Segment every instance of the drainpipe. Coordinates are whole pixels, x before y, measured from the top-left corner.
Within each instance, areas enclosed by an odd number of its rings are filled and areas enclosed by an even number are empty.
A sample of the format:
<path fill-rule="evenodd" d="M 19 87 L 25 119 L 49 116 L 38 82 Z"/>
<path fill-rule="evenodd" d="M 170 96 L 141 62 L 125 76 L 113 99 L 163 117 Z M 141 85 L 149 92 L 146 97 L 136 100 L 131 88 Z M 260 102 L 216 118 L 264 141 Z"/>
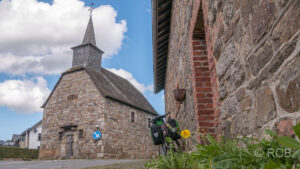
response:
<path fill-rule="evenodd" d="M 29 130 L 27 130 L 26 133 L 26 147 L 28 150 L 29 146 Z"/>

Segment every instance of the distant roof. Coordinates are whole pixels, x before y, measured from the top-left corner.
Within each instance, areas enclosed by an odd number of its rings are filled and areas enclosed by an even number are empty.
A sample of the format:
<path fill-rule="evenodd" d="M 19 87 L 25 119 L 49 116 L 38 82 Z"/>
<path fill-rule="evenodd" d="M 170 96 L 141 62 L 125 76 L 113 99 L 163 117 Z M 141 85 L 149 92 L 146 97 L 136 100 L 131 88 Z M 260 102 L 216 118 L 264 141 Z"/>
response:
<path fill-rule="evenodd" d="M 44 104 L 42 106 L 44 109 L 51 96 L 61 80 L 64 75 L 67 74 L 82 70 L 85 70 L 103 97 L 110 99 L 141 110 L 150 114 L 154 115 L 158 115 L 154 108 L 151 105 L 143 95 L 128 81 L 102 67 L 100 72 L 81 66 L 76 66 L 78 67 L 73 67 L 63 73 L 62 74 L 59 80 L 56 84 L 54 88 Z"/>
<path fill-rule="evenodd" d="M 14 134 L 13 133 L 12 141 L 14 142 L 20 138 L 21 136 L 22 135 Z"/>
<path fill-rule="evenodd" d="M 21 136 L 25 135 L 27 131 L 30 131 L 37 127 L 38 125 L 42 124 L 42 120 L 40 120 L 40 121 L 36 123 L 36 124 L 22 132 L 20 135 Z M 20 138 L 21 138 L 21 137 L 20 136 Z"/>
<path fill-rule="evenodd" d="M 152 0 L 152 26 L 153 48 L 153 64 L 154 80 L 154 92 L 157 93 L 163 89 L 164 89 L 165 83 L 166 70 L 168 53 L 169 36 L 170 32 L 170 24 L 171 16 L 172 4 L 172 0 Z"/>

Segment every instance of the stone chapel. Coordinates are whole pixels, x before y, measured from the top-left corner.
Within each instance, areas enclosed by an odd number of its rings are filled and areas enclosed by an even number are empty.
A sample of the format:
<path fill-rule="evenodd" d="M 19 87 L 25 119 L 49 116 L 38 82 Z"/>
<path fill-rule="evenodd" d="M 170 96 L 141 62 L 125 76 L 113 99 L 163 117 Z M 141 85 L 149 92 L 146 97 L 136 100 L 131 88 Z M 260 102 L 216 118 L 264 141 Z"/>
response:
<path fill-rule="evenodd" d="M 157 113 L 143 95 L 130 83 L 126 80 L 111 72 L 101 66 L 102 52 L 96 45 L 95 35 L 93 25 L 92 17 L 90 17 L 82 44 L 72 48 L 73 52 L 73 58 L 72 67 L 63 73 L 42 108 L 44 108 L 41 146 L 39 155 L 41 159 L 95 158 L 151 158 L 157 155 L 158 149 L 153 145 L 149 130 L 149 120 L 158 114 Z M 94 131 L 100 131 L 102 135 L 101 139 L 97 140 L 93 138 Z"/>

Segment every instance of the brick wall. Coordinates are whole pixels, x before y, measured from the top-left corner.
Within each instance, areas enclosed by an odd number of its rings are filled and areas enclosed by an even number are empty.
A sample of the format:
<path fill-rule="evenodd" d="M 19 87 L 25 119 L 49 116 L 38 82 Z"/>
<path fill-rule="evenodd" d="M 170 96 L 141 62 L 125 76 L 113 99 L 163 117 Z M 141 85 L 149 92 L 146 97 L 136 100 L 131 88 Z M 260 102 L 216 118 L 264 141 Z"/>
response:
<path fill-rule="evenodd" d="M 192 40 L 193 50 L 193 54 L 192 61 L 193 59 L 194 81 L 194 90 L 195 88 L 194 95 L 195 109 L 197 124 L 198 131 L 202 134 L 208 133 L 215 136 L 216 118 L 216 111 L 215 113 L 216 107 L 216 100 L 213 96 L 213 92 L 212 77 L 215 77 L 214 67 L 213 61 L 209 60 L 207 56 L 207 49 L 206 42 L 203 38 L 202 40 Z"/>

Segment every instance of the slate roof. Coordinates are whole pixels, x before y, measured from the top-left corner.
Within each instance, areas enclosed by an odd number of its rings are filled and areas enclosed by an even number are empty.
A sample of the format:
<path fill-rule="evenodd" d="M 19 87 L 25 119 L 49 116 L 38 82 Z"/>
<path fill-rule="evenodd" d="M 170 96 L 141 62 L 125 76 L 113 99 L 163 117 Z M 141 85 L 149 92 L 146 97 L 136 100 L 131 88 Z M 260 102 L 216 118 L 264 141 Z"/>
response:
<path fill-rule="evenodd" d="M 76 66 L 78 67 L 73 67 L 63 73 L 62 74 L 59 80 L 50 95 L 46 101 L 41 108 L 45 108 L 46 105 L 51 96 L 58 85 L 62 78 L 65 74 L 73 73 L 73 72 L 85 70 L 103 97 L 107 98 L 138 109 L 146 112 L 153 115 L 158 115 L 154 108 L 151 105 L 147 100 L 130 82 L 123 78 L 115 74 L 104 68 L 103 69 L 102 67 L 100 72 L 81 66 Z"/>
<path fill-rule="evenodd" d="M 90 17 L 86 31 L 84 37 L 82 44 L 90 43 L 94 45 L 95 47 L 96 45 L 95 34 L 93 25 L 92 16 L 90 16 Z"/>
<path fill-rule="evenodd" d="M 12 138 L 12 142 L 15 142 L 21 138 L 21 135 L 15 134 L 13 134 Z"/>
<path fill-rule="evenodd" d="M 42 120 L 41 120 L 35 124 L 31 127 L 27 129 L 20 134 L 20 136 L 23 136 L 25 135 L 27 131 L 31 131 L 32 130 L 42 123 Z M 22 137 L 18 138 L 20 139 Z"/>
<path fill-rule="evenodd" d="M 152 0 L 152 22 L 153 56 L 153 62 L 154 84 L 154 92 L 157 93 L 164 89 L 165 85 L 166 72 L 167 66 L 168 53 L 169 39 L 171 18 L 172 6 L 172 0 Z"/>

